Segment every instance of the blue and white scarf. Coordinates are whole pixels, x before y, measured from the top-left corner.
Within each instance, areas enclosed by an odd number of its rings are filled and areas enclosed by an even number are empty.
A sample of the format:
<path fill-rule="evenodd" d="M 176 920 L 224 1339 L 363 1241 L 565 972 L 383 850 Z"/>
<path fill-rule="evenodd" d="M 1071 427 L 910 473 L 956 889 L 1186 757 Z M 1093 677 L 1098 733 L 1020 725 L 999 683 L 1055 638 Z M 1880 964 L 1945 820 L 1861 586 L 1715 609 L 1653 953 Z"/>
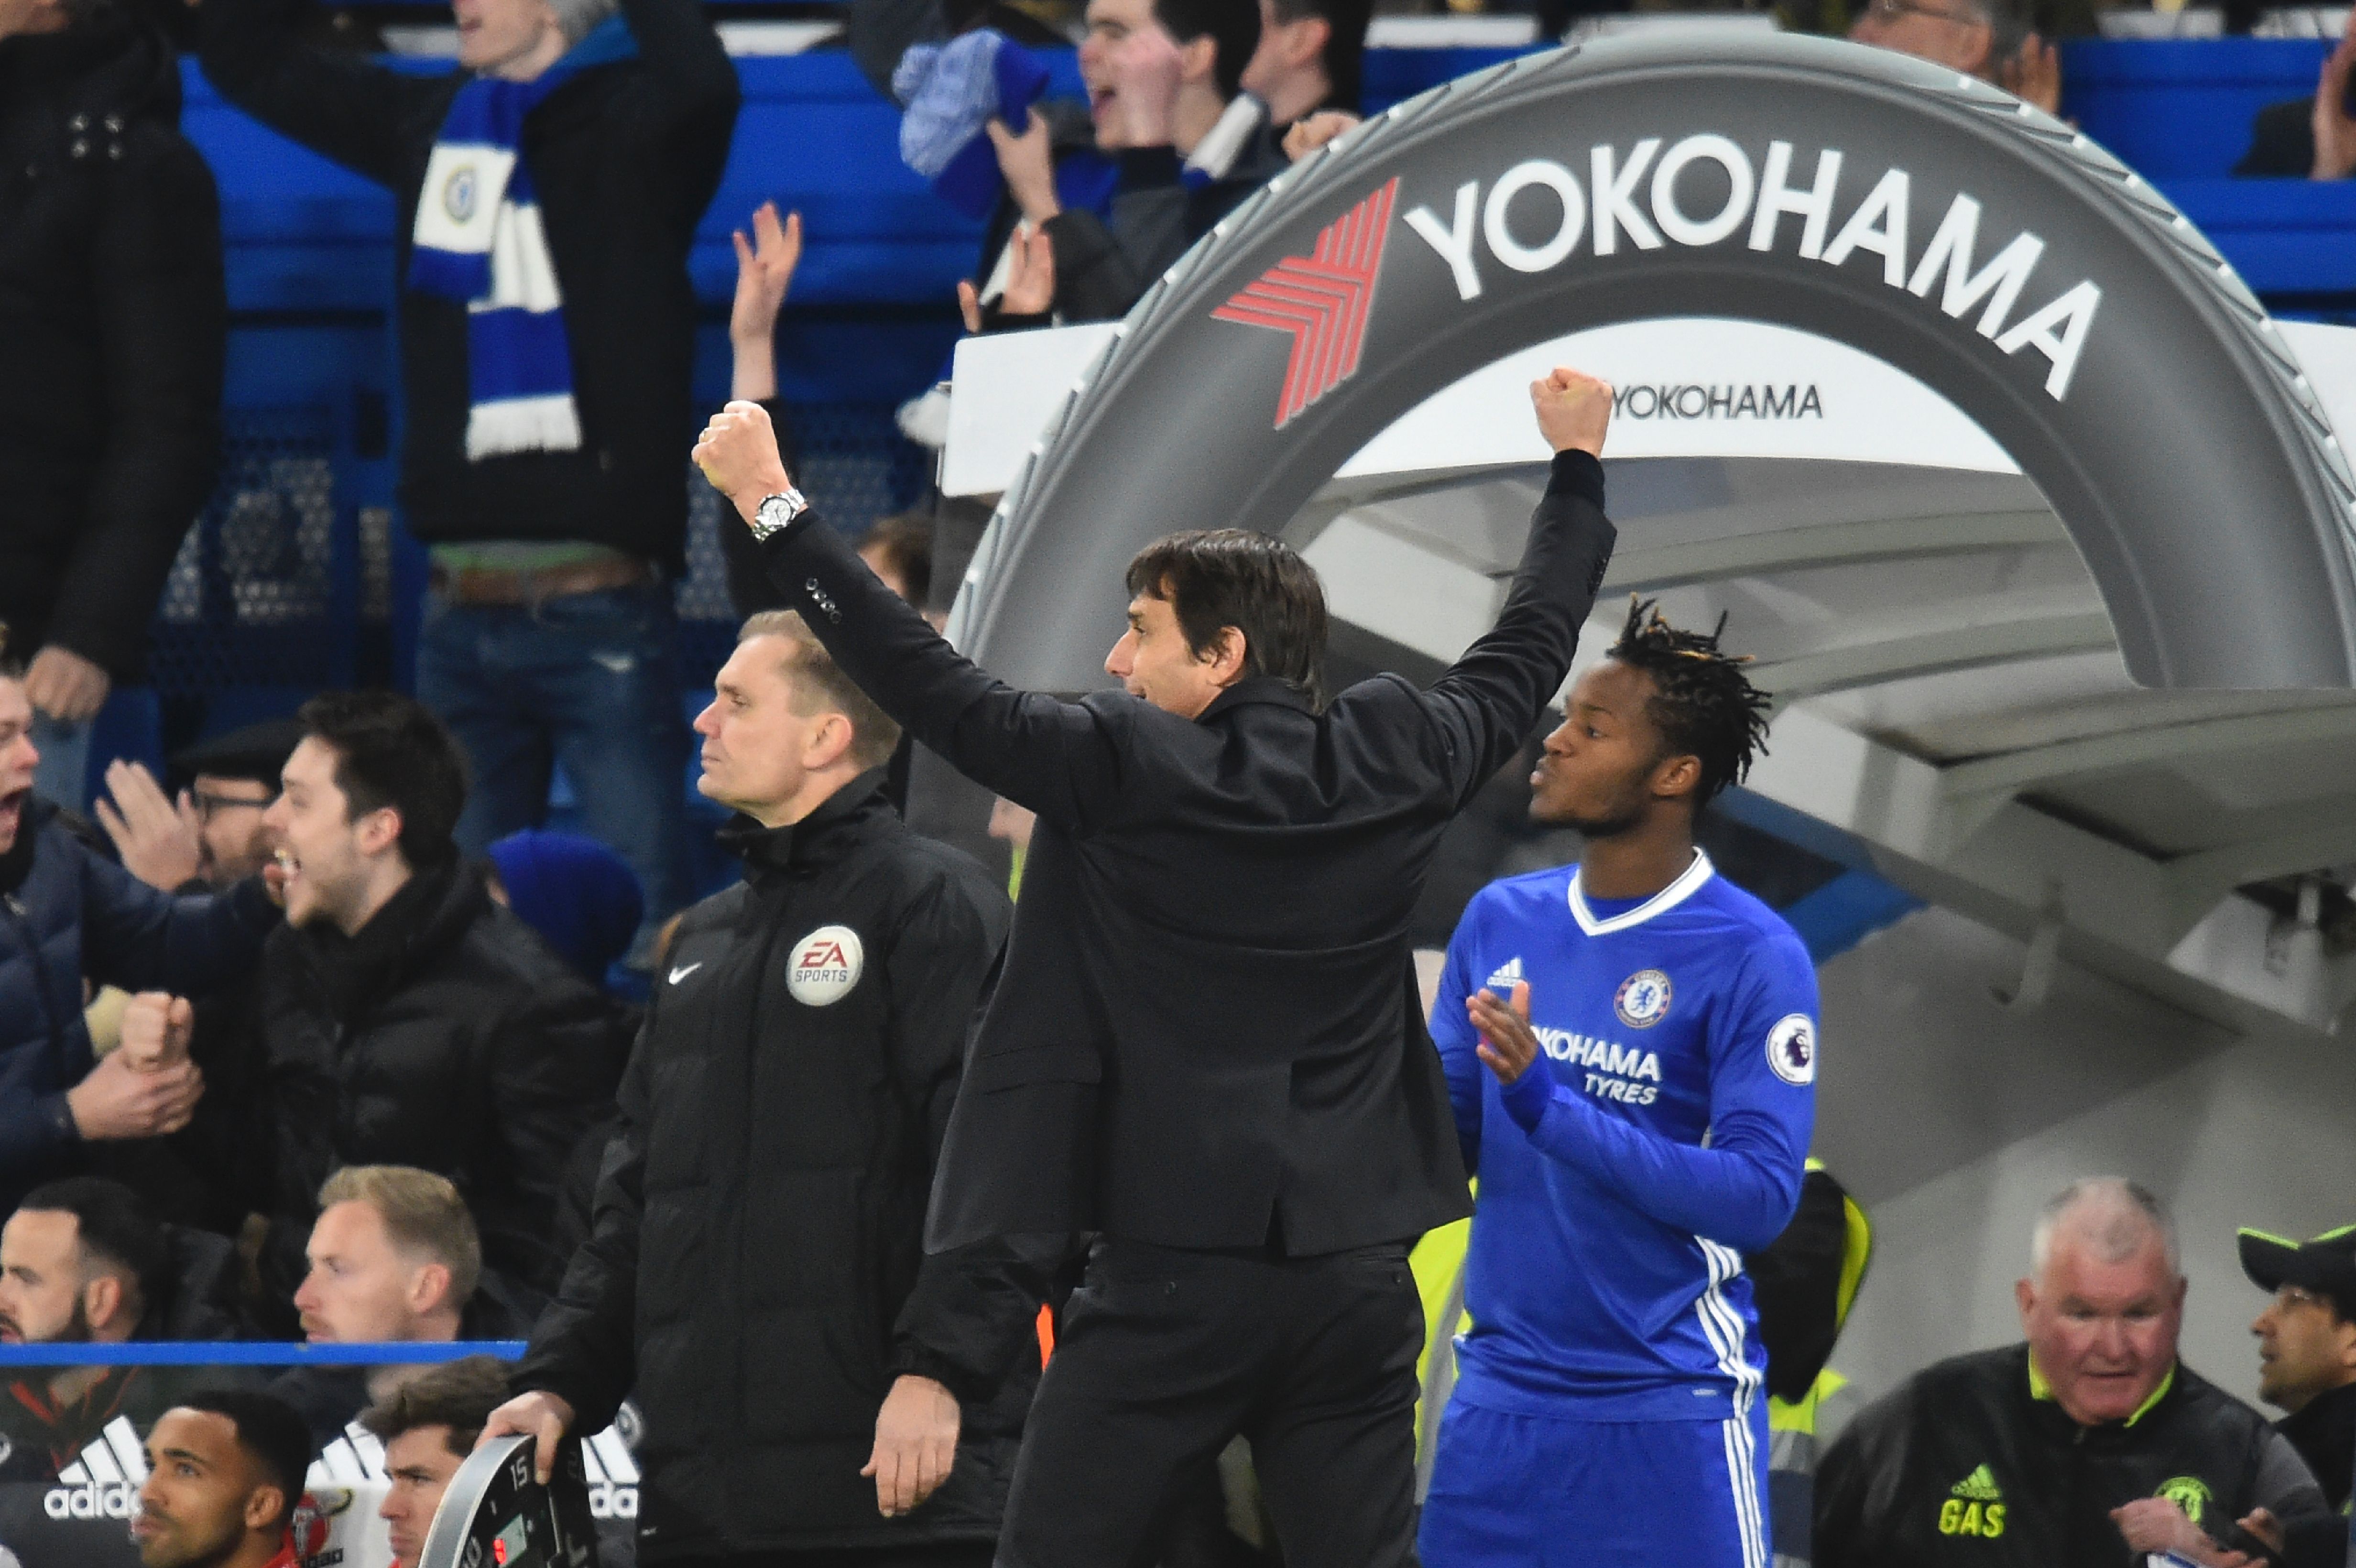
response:
<path fill-rule="evenodd" d="M 1002 182 L 995 151 L 984 130 L 993 117 L 1020 133 L 1029 123 L 1028 111 L 1046 91 L 1050 76 L 1043 59 L 993 29 L 980 27 L 946 42 L 911 45 L 894 69 L 891 88 L 905 109 L 900 138 L 902 160 L 955 208 L 976 219 L 988 217 L 996 205 Z"/>
<path fill-rule="evenodd" d="M 459 88 L 431 153 L 416 210 L 410 287 L 467 304 L 470 404 L 466 446 L 469 460 L 520 452 L 576 450 L 583 444 L 561 293 L 528 168 L 520 155 L 519 137 L 526 115 L 559 86 L 585 68 L 637 57 L 636 42 L 624 17 L 615 16 L 597 26 L 542 75 L 526 83 L 479 76 Z"/>

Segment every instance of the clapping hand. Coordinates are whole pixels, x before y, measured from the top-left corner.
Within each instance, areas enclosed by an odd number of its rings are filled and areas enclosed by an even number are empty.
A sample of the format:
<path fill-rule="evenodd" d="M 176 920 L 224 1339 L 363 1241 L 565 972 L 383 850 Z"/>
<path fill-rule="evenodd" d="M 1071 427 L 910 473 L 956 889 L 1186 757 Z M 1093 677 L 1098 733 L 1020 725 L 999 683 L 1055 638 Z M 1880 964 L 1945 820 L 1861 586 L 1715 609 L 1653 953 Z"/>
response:
<path fill-rule="evenodd" d="M 1532 1065 L 1539 1052 L 1539 1043 L 1529 1020 L 1529 985 L 1525 981 L 1515 984 L 1509 1003 L 1485 989 L 1473 992 L 1466 1001 L 1468 1018 L 1482 1038 L 1475 1053 L 1505 1086 L 1512 1084 Z"/>
<path fill-rule="evenodd" d="M 201 835 L 196 806 L 186 790 L 175 804 L 142 763 L 119 760 L 110 764 L 105 777 L 109 795 L 95 802 L 95 816 L 115 846 L 124 869 L 142 881 L 163 891 L 172 892 L 200 874 L 202 857 Z"/>

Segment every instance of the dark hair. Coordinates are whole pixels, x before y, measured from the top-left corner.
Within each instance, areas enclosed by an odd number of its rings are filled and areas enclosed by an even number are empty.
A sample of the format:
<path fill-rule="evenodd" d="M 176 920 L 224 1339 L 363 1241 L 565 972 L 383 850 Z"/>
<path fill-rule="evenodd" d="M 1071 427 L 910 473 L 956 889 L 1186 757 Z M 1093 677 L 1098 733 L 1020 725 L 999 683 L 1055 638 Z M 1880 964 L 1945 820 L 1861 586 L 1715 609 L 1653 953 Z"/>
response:
<path fill-rule="evenodd" d="M 348 821 L 388 806 L 401 814 L 401 853 L 412 870 L 442 865 L 456 857 L 452 835 L 465 802 L 467 784 L 464 755 L 442 721 L 415 699 L 385 690 L 325 692 L 305 702 L 296 715 L 307 736 L 321 740 L 337 752 L 334 781 L 346 796 Z"/>
<path fill-rule="evenodd" d="M 240 1446 L 259 1464 L 266 1482 L 279 1487 L 284 1500 L 277 1523 L 282 1529 L 305 1494 L 305 1478 L 315 1448 L 305 1420 L 286 1402 L 263 1392 L 242 1389 L 214 1389 L 194 1392 L 176 1402 L 176 1408 L 225 1416 L 232 1423 Z"/>
<path fill-rule="evenodd" d="M 859 539 L 854 548 L 862 554 L 873 549 L 882 556 L 888 570 L 902 581 L 907 601 L 920 610 L 926 606 L 930 592 L 933 560 L 933 526 L 926 514 L 911 512 L 881 517 Z"/>
<path fill-rule="evenodd" d="M 1154 0 L 1153 14 L 1158 23 L 1182 46 L 1209 34 L 1216 48 L 1215 75 L 1222 100 L 1232 100 L 1239 91 L 1242 73 L 1257 48 L 1259 33 L 1258 0 Z"/>
<path fill-rule="evenodd" d="M 1663 735 L 1669 755 L 1694 755 L 1700 763 L 1700 778 L 1693 801 L 1697 810 L 1745 776 L 1755 755 L 1763 754 L 1772 696 L 1754 688 L 1742 671 L 1750 656 L 1724 654 L 1719 643 L 1726 618 L 1709 635 L 1672 627 L 1658 612 L 1656 601 L 1638 602 L 1633 596 L 1620 640 L 1609 650 L 1609 657 L 1650 676 L 1655 689 L 1647 703 L 1647 715 Z"/>
<path fill-rule="evenodd" d="M 1248 529 L 1218 529 L 1175 533 L 1146 546 L 1130 562 L 1126 579 L 1129 592 L 1168 601 L 1192 651 L 1199 657 L 1210 650 L 1222 630 L 1232 625 L 1242 633 L 1246 643 L 1245 675 L 1275 677 L 1315 701 L 1322 697 L 1322 667 L 1327 635 L 1327 607 L 1317 571 L 1296 551 L 1278 539 Z"/>
<path fill-rule="evenodd" d="M 79 1247 L 84 1256 L 102 1267 L 127 1276 L 134 1286 L 142 1312 L 157 1303 L 165 1292 L 170 1264 L 170 1249 L 165 1232 L 142 1199 L 125 1184 L 95 1176 L 61 1179 L 37 1186 L 19 1202 L 18 1211 L 70 1213 L 77 1221 Z"/>
<path fill-rule="evenodd" d="M 1279 21 L 1289 24 L 1312 17 L 1323 17 L 1329 25 L 1328 39 L 1320 54 L 1330 89 L 1323 107 L 1359 112 L 1362 95 L 1362 73 L 1365 41 L 1371 16 L 1371 0 L 1272 0 L 1272 11 Z"/>
<path fill-rule="evenodd" d="M 493 1411 L 509 1397 L 506 1367 L 493 1356 L 476 1355 L 444 1363 L 403 1383 L 359 1415 L 360 1424 L 372 1435 L 388 1443 L 405 1433 L 423 1426 L 441 1425 L 448 1429 L 446 1444 L 452 1455 L 468 1454 Z"/>

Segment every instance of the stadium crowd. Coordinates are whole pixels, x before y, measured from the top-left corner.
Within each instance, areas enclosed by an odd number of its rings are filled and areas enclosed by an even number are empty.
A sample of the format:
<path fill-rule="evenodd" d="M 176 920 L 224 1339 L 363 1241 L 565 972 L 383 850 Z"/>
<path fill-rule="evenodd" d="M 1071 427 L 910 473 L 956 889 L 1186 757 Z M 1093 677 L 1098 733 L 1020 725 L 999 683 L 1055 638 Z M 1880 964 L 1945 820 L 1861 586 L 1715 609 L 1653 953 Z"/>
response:
<path fill-rule="evenodd" d="M 1009 944 L 1034 816 L 1001 798 L 985 831 L 1019 846 L 1012 887 L 903 820 L 918 748 L 774 580 L 777 550 L 733 522 L 723 531 L 742 634 L 701 715 L 683 726 L 672 581 L 684 565 L 694 304 L 685 258 L 726 158 L 739 90 L 720 40 L 692 0 L 457 0 L 459 74 L 400 72 L 323 41 L 290 0 L 202 0 L 195 25 L 206 73 L 238 107 L 392 191 L 400 215 L 403 517 L 432 560 L 414 693 L 320 691 L 292 716 L 208 737 L 173 757 L 170 779 L 112 758 L 86 821 L 93 715 L 140 667 L 143 633 L 214 462 L 227 316 L 212 179 L 181 135 L 172 46 L 134 0 L 0 0 L 0 1343 L 530 1341 L 526 1357 L 241 1371 L 210 1365 L 9 1366 L 0 1404 L 0 1483 L 51 1487 L 124 1419 L 147 1447 L 134 1535 L 153 1568 L 298 1564 L 291 1527 L 313 1457 L 359 1427 L 382 1445 L 390 1550 L 413 1568 L 436 1503 L 483 1433 L 586 1437 L 636 1407 L 646 1562 L 975 1565 L 994 1560 L 1033 1405 L 1083 1276 L 1068 1237 L 1018 1235 L 927 1249 L 925 1225 L 964 1082 L 969 1028 L 1007 976 L 1052 987 L 1062 956 Z M 1460 1376 L 1421 1498 L 1423 1555 L 1436 1566 L 1509 1561 L 1504 1500 L 1577 1468 L 1602 1498 L 1699 1464 L 1687 1454 L 1611 1473 L 1555 1417 L 1644 1427 L 1655 1415 L 1548 1383 L 1582 1264 L 1521 1238 L 1588 1222 L 1544 1196 L 1564 1169 L 1711 1246 L 1739 1344 L 1681 1347 L 1773 1452 L 1741 1561 L 1862 1564 L 2356 1562 L 2344 1520 L 2356 1450 L 2356 1226 L 2304 1242 L 2244 1232 L 2265 1418 L 2179 1361 L 2188 1289 L 2169 1215 L 2142 1187 L 2094 1176 L 2056 1195 L 2024 1243 L 2019 1343 L 1932 1366 L 1845 1421 L 1830 1414 L 1828 1371 L 1865 1264 L 1864 1214 L 1806 1155 L 1814 985 L 1762 905 L 1728 903 L 1792 963 L 1762 988 L 1757 1122 L 1686 1136 L 1639 1191 L 1590 1152 L 1632 1132 L 1547 1075 L 1515 957 L 1476 958 L 1511 893 L 1466 915 L 1432 1019 L 1463 1163 L 1488 1170 Z M 1365 0 L 1089 0 L 1078 52 L 1087 103 L 1045 101 L 1019 15 L 957 5 L 930 34 L 870 9 L 913 163 L 987 224 L 959 307 L 972 333 L 1113 318 L 1254 190 L 1357 122 Z M 1762 704 L 1715 645 L 1633 616 L 1588 709 L 1617 718 L 1661 837 L 1587 863 L 1601 931 L 1689 878 L 1695 816 L 1749 756 Z M 1286 711 L 1316 706 L 1318 667 L 1269 668 L 1248 567 L 1197 540 L 1133 573 L 1132 625 L 1107 666 L 1150 705 L 1194 720 L 1244 681 L 1291 682 Z M 1162 1565 L 1314 1559 L 1277 1482 L 1305 1488 L 1297 1434 L 1257 1407 L 1220 1408 L 1191 1426 L 1164 1494 L 1131 1499 Z M 1876 1 L 1849 30 L 2060 106 L 2058 57 L 2008 0 Z M 774 356 L 803 220 L 764 206 L 738 234 L 731 388 L 795 453 Z M 2355 18 L 2311 100 L 2262 115 L 2244 172 L 2340 178 L 2356 169 Z M 936 624 L 967 562 L 929 511 L 881 520 L 855 546 L 874 578 Z M 742 880 L 694 901 L 680 779 L 691 737 Z M 1553 505 L 1601 514 L 1601 426 L 1579 435 L 1555 386 Z M 1538 804 L 1604 844 L 1623 829 L 1573 800 L 1569 721 L 1545 747 Z M 556 766 L 580 795 L 584 837 L 541 827 Z M 1041 806 L 1050 872 L 1096 804 Z M 1404 1253 L 1365 1259 L 1371 1299 L 1398 1317 Z M 1261 1261 L 1255 1233 L 1202 1248 Z M 1653 1105 L 1634 1068 L 1613 1100 Z"/>

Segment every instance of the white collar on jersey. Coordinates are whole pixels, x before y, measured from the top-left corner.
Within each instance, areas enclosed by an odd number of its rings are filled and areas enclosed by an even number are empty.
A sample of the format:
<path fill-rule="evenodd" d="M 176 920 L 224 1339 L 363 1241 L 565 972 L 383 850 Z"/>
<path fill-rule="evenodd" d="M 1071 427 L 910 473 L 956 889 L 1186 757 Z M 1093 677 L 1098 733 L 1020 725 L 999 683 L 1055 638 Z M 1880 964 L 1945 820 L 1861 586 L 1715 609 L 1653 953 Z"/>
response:
<path fill-rule="evenodd" d="M 1599 920 L 1590 909 L 1583 895 L 1580 872 L 1575 871 L 1569 884 L 1568 901 L 1572 914 L 1585 935 L 1593 937 L 1630 929 L 1676 907 L 1701 888 L 1715 872 L 1711 862 L 1700 847 L 1696 847 L 1692 862 L 1674 881 L 1640 905 L 1611 918 Z"/>

